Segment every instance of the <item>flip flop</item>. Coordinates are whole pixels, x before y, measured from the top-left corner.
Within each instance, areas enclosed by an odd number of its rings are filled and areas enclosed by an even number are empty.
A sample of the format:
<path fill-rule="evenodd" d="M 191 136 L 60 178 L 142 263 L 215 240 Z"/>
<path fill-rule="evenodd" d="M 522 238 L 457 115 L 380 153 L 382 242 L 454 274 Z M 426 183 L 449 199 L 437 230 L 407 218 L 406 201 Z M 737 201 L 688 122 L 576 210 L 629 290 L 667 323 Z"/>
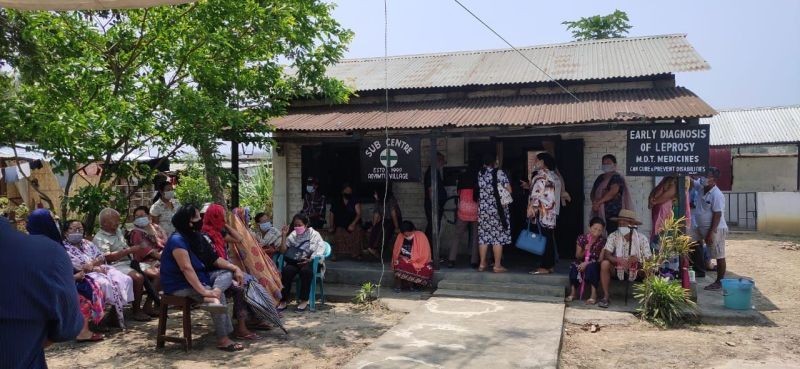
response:
<path fill-rule="evenodd" d="M 487 267 L 485 266 L 479 266 L 478 268 L 478 272 L 483 272 L 485 271 Z"/>
<path fill-rule="evenodd" d="M 609 306 L 609 300 L 604 299 L 600 299 L 598 306 L 602 308 L 608 308 Z"/>
<path fill-rule="evenodd" d="M 278 312 L 282 312 L 286 310 L 287 310 L 288 306 L 288 305 L 282 308 L 280 307 L 276 307 L 276 309 Z"/>
<path fill-rule="evenodd" d="M 239 343 L 232 343 L 227 346 L 222 347 L 218 346 L 217 349 L 228 352 L 235 352 L 244 350 L 244 346 Z"/>
<path fill-rule="evenodd" d="M 234 339 L 245 340 L 255 341 L 263 339 L 264 338 L 254 333 L 251 333 L 247 335 L 236 335 Z"/>
<path fill-rule="evenodd" d="M 105 337 L 104 336 L 103 334 L 99 333 L 93 333 L 91 337 L 86 339 L 76 339 L 76 342 L 80 343 L 95 342 L 103 341 Z"/>
<path fill-rule="evenodd" d="M 293 310 L 297 313 L 302 313 L 308 310 L 308 304 L 306 307 L 301 309 L 301 308 L 298 307 Z"/>
<path fill-rule="evenodd" d="M 565 302 L 572 302 L 574 299 L 575 298 L 571 296 L 567 296 L 565 299 Z"/>
<path fill-rule="evenodd" d="M 718 291 L 722 289 L 721 284 L 715 282 L 705 287 L 704 290 L 711 291 Z"/>
<path fill-rule="evenodd" d="M 585 303 L 587 305 L 595 305 L 597 303 L 595 299 L 590 299 L 592 298 L 588 299 L 587 299 Z"/>
<path fill-rule="evenodd" d="M 500 268 L 493 268 L 493 272 L 496 273 L 506 273 L 508 271 L 507 269 L 503 267 L 498 267 Z"/>

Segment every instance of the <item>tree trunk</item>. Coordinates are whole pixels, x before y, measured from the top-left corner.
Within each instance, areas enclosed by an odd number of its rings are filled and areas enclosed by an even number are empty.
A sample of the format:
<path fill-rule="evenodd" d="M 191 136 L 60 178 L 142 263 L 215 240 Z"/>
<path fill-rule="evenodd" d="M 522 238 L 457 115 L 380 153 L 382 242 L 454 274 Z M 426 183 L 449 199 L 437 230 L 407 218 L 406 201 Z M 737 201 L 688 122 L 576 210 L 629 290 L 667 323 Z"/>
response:
<path fill-rule="evenodd" d="M 208 183 L 213 202 L 226 206 L 226 204 L 222 182 L 219 176 L 219 169 L 217 161 L 214 157 L 215 151 L 208 145 L 201 145 L 197 148 L 205 169 L 206 179 Z"/>

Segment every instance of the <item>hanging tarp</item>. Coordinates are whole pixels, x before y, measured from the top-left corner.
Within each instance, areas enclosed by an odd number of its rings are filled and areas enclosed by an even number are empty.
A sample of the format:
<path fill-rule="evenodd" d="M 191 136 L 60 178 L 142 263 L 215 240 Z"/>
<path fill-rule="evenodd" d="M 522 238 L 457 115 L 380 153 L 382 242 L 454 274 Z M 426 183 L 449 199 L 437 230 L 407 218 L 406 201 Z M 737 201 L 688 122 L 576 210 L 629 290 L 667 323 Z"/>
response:
<path fill-rule="evenodd" d="M 138 8 L 144 8 L 163 5 L 173 5 L 192 2 L 191 0 L 0 0 L 0 7 L 10 8 L 22 10 L 86 10 L 109 9 Z"/>

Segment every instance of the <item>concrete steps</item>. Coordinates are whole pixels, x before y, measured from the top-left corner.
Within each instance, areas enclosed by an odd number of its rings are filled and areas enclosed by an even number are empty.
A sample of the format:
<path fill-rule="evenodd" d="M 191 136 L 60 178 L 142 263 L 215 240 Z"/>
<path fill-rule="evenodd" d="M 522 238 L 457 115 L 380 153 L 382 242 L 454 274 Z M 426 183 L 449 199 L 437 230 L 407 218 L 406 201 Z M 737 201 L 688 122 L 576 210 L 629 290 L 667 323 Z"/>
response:
<path fill-rule="evenodd" d="M 471 283 L 447 279 L 440 282 L 437 289 L 482 292 L 491 292 L 508 294 L 513 295 L 529 295 L 551 297 L 560 297 L 562 300 L 565 296 L 565 291 L 563 286 L 559 286 L 531 283 L 509 283 L 483 282 Z"/>
<path fill-rule="evenodd" d="M 433 293 L 433 297 L 448 297 L 453 298 L 476 299 L 502 300 L 552 303 L 563 304 L 564 302 L 564 297 L 557 297 L 538 295 L 512 293 L 458 290 L 445 289 L 439 288 Z"/>

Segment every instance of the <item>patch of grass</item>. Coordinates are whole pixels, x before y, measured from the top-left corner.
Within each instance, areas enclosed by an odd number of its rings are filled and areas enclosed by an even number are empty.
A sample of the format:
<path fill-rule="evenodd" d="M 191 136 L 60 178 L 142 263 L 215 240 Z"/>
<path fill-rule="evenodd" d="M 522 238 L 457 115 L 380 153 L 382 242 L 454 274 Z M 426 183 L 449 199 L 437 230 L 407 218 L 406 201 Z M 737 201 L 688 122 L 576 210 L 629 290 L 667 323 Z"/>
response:
<path fill-rule="evenodd" d="M 377 298 L 376 294 L 380 286 L 370 282 L 365 282 L 358 291 L 356 295 L 353 300 L 354 304 L 361 306 L 372 305 Z"/>

